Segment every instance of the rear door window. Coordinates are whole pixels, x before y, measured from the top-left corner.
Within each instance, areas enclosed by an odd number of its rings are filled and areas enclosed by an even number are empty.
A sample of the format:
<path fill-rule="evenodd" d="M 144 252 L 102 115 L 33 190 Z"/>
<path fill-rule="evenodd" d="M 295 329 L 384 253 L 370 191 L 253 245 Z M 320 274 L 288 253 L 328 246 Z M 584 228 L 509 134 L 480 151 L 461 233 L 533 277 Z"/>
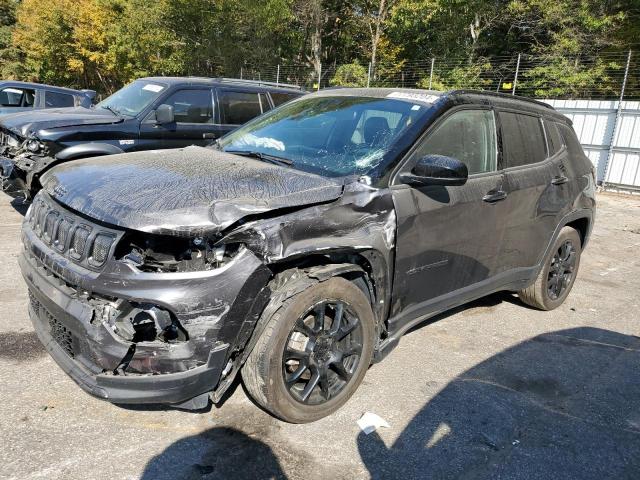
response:
<path fill-rule="evenodd" d="M 500 116 L 504 153 L 505 167 L 507 168 L 537 163 L 542 161 L 547 158 L 545 138 L 540 117 L 531 115 L 509 112 L 500 112 Z"/>
<path fill-rule="evenodd" d="M 497 170 L 497 164 L 496 131 L 494 113 L 489 110 L 461 110 L 450 115 L 433 130 L 413 154 L 412 159 L 416 160 L 426 155 L 433 154 L 452 157 L 465 163 L 470 174 L 489 172 Z"/>
<path fill-rule="evenodd" d="M 185 123 L 194 124 L 213 123 L 213 107 L 212 94 L 210 89 L 190 89 L 186 90 L 180 90 L 173 93 L 162 103 L 173 106 L 174 112 L 175 123 Z"/>
<path fill-rule="evenodd" d="M 221 121 L 222 124 L 241 125 L 258 116 L 262 113 L 261 100 L 258 92 L 245 92 L 226 90 L 220 90 L 218 93 L 218 98 Z"/>
<path fill-rule="evenodd" d="M 46 108 L 54 108 L 73 107 L 75 104 L 75 98 L 73 95 L 56 92 L 49 91 L 45 91 L 45 104 Z"/>
<path fill-rule="evenodd" d="M 5 107 L 33 107 L 35 96 L 35 90 L 31 89 L 26 89 L 14 87 L 6 87 L 0 91 L 0 106 Z"/>

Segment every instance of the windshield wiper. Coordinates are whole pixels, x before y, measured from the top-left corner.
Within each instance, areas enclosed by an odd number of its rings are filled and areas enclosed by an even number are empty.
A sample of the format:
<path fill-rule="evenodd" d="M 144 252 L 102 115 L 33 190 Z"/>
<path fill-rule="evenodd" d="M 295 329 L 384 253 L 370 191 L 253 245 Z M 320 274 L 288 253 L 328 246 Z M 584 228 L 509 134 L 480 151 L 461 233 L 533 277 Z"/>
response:
<path fill-rule="evenodd" d="M 102 105 L 101 108 L 109 110 L 110 112 L 119 117 L 122 115 L 118 112 L 118 111 L 107 105 Z"/>
<path fill-rule="evenodd" d="M 227 150 L 224 152 L 228 153 L 250 157 L 259 159 L 259 160 L 275 164 L 283 164 L 291 167 L 294 163 L 292 160 L 285 158 L 277 156 L 256 151 L 231 150 Z"/>

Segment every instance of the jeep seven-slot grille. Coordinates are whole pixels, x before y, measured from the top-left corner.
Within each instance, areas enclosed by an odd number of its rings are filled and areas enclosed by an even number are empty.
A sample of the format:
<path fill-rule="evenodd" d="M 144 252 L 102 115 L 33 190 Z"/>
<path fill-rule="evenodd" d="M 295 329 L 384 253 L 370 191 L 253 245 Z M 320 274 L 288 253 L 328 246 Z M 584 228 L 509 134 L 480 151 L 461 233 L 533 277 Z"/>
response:
<path fill-rule="evenodd" d="M 39 195 L 34 201 L 28 222 L 35 235 L 47 245 L 78 263 L 86 264 L 96 268 L 104 265 L 117 238 L 116 232 L 111 231 L 87 221 L 71 213 L 44 199 Z"/>

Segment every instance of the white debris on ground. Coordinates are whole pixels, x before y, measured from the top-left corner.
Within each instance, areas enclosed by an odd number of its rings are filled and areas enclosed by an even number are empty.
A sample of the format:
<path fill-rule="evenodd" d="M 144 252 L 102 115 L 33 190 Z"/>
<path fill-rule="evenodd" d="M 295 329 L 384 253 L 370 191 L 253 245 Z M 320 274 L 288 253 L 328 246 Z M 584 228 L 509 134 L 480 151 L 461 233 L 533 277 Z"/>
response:
<path fill-rule="evenodd" d="M 367 435 L 377 430 L 379 427 L 390 428 L 390 425 L 382 418 L 376 414 L 369 412 L 365 412 L 362 416 L 357 422 L 358 425 L 364 433 Z"/>

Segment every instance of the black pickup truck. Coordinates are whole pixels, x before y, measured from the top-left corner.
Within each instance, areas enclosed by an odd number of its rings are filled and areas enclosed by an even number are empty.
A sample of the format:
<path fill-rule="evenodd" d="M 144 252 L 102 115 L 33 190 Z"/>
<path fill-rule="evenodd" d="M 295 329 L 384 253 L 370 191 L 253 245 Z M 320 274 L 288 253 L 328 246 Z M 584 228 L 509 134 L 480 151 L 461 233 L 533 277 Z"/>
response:
<path fill-rule="evenodd" d="M 149 77 L 134 81 L 93 107 L 77 107 L 25 112 L 7 116 L 0 121 L 0 174 L 3 190 L 10 195 L 30 199 L 40 188 L 40 176 L 52 166 L 69 160 L 143 150 L 176 148 L 194 145 L 206 145 L 251 119 L 304 93 L 299 87 L 255 81 L 220 78 Z"/>

